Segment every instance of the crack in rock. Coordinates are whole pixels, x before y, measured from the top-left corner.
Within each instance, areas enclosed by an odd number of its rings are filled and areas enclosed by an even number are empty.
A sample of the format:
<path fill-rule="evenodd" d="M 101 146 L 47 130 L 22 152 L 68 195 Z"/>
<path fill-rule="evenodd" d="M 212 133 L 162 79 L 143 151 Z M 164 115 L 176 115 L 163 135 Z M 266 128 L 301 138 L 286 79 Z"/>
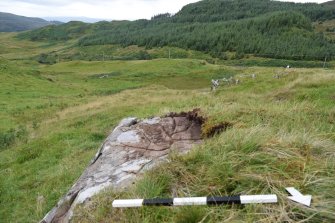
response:
<path fill-rule="evenodd" d="M 201 121 L 189 117 L 197 117 L 191 113 L 174 114 L 164 117 L 157 117 L 140 121 L 136 118 L 129 118 L 123 119 L 107 138 L 104 142 L 87 168 L 70 190 L 44 218 L 40 223 L 65 222 L 69 222 L 73 215 L 74 207 L 78 204 L 84 203 L 92 197 L 108 187 L 116 189 L 122 189 L 126 188 L 140 175 L 146 170 L 150 169 L 166 159 L 168 154 L 172 149 L 184 153 L 189 151 L 193 145 L 201 143 Z"/>

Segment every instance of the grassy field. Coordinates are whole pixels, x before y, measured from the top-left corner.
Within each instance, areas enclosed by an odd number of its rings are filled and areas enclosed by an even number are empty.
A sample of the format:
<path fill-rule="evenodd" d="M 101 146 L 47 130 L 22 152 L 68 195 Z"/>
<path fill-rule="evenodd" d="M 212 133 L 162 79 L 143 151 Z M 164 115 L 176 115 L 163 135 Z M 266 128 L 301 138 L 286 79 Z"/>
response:
<path fill-rule="evenodd" d="M 296 69 L 280 80 L 273 79 L 272 70 L 263 68 L 247 68 L 240 73 L 258 73 L 257 80 L 243 79 L 240 86 L 224 88 L 215 93 L 194 91 L 192 99 L 186 99 L 182 107 L 171 106 L 170 109 L 198 107 L 210 118 L 209 125 L 224 121 L 232 123 L 233 127 L 227 131 L 207 141 L 185 157 L 171 154 L 169 162 L 150 172 L 129 191 L 123 192 L 108 191 L 98 197 L 87 207 L 78 209 L 75 222 L 236 222 L 334 222 L 335 202 L 332 190 L 334 186 L 334 148 L 335 144 L 334 119 L 334 87 L 335 75 L 333 71 L 301 69 Z M 111 202 L 117 198 L 144 198 L 183 196 L 197 196 L 247 194 L 257 194 L 260 193 L 275 193 L 280 195 L 280 205 L 253 205 L 242 208 L 238 206 L 228 207 L 145 208 L 137 209 L 117 210 L 111 209 Z M 307 208 L 289 202 L 283 189 L 288 186 L 294 186 L 305 193 L 314 195 L 312 208 Z"/>
<path fill-rule="evenodd" d="M 206 128 L 221 122 L 230 122 L 233 127 L 221 134 L 209 139 L 185 156 L 170 154 L 170 162 L 149 172 L 132 188 L 126 192 L 107 191 L 97 197 L 86 207 L 79 207 L 75 215 L 74 222 L 271 222 L 335 222 L 335 197 L 333 191 L 335 184 L 335 84 L 335 73 L 333 69 L 319 69 L 293 68 L 288 71 L 279 67 L 254 67 L 210 64 L 200 59 L 166 59 L 119 61 L 65 61 L 51 65 L 38 64 L 33 57 L 43 53 L 66 49 L 68 42 L 64 46 L 40 43 L 21 42 L 13 38 L 12 34 L 0 34 L 0 42 L 5 44 L 0 46 L 0 198 L 0 222 L 37 222 L 47 213 L 80 175 L 102 142 L 111 130 L 122 118 L 130 116 L 146 117 L 166 114 L 171 111 L 185 111 L 200 108 L 204 116 L 208 117 Z M 226 195 L 254 193 L 275 193 L 280 195 L 280 205 L 259 205 L 223 207 L 153 208 L 120 211 L 111 209 L 111 202 L 116 198 Z M 284 190 L 286 186 L 294 186 L 304 193 L 314 195 L 312 208 L 303 207 L 288 201 Z M 214 92 L 210 92 L 210 79 L 232 76 L 241 80 L 241 84 L 236 86 L 225 86 Z M 258 74 L 256 79 L 245 76 L 253 73 Z M 277 73 L 283 74 L 279 80 L 272 77 Z"/>

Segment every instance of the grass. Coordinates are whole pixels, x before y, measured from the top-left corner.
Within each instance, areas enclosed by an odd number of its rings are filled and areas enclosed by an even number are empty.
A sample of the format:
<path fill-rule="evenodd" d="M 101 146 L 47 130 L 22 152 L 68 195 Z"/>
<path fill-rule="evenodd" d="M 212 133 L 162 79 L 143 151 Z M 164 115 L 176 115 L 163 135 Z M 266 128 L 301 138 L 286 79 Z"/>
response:
<path fill-rule="evenodd" d="M 250 66 L 271 67 L 287 67 L 285 66 L 289 65 L 292 67 L 299 68 L 329 68 L 333 69 L 334 68 L 334 64 L 328 60 L 324 61 L 298 61 L 292 60 L 278 59 L 274 59 L 250 56 L 246 58 L 237 60 L 231 60 L 219 61 L 219 63 L 224 64 L 230 66 Z"/>
<path fill-rule="evenodd" d="M 212 59 L 212 57 L 204 53 L 196 51 L 190 50 L 186 50 L 178 48 L 172 47 L 163 47 L 150 49 L 146 49 L 145 47 L 134 46 L 122 47 L 119 45 L 111 45 L 89 46 L 80 46 L 74 45 L 71 47 L 67 47 L 50 53 L 49 57 L 53 58 L 55 63 L 58 59 L 61 61 L 83 60 L 90 61 L 96 61 L 123 60 L 150 59 L 164 58 L 185 59 L 185 58 L 192 59 Z"/>
<path fill-rule="evenodd" d="M 314 222 L 331 222 L 335 220 L 335 204 L 331 189 L 334 185 L 334 129 L 332 120 L 333 106 L 331 96 L 325 89 L 329 87 L 328 83 L 333 83 L 335 76 L 332 71 L 300 69 L 293 72 L 288 76 L 280 80 L 276 80 L 263 69 L 256 80 L 245 79 L 240 86 L 224 88 L 215 93 L 210 93 L 194 96 L 196 103 L 192 106 L 202 108 L 204 114 L 208 115 L 213 123 L 224 121 L 235 123 L 233 127 L 211 139 L 207 139 L 203 145 L 199 146 L 187 155 L 183 156 L 171 154 L 168 162 L 149 172 L 130 189 L 125 192 L 108 191 L 98 196 L 89 204 L 85 207 L 79 207 L 76 215 L 75 222 L 201 222 L 297 222 L 301 221 Z M 148 208 L 117 210 L 111 208 L 111 202 L 118 198 L 149 198 L 160 197 L 253 194 L 260 193 L 274 193 L 280 196 L 280 205 L 259 205 L 223 207 Z M 288 186 L 294 186 L 304 193 L 313 195 L 313 204 L 311 209 L 289 202 L 283 189 Z M 304 92 L 308 95 L 308 88 L 315 85 L 319 90 L 317 99 L 313 97 L 301 100 L 299 92 Z M 277 95 L 283 92 L 289 92 L 290 97 L 278 99 Z M 270 90 L 266 85 L 275 82 Z"/>
<path fill-rule="evenodd" d="M 187 111 L 198 107 L 208 118 L 208 126 L 226 122 L 233 125 L 224 132 L 209 139 L 186 155 L 170 154 L 168 162 L 146 173 L 132 188 L 123 192 L 107 191 L 94 198 L 92 202 L 76 211 L 74 222 L 274 222 L 335 222 L 334 182 L 335 114 L 334 106 L 335 94 L 335 75 L 333 69 L 317 69 L 295 68 L 287 72 L 283 68 L 269 67 L 246 67 L 208 64 L 204 60 L 192 59 L 157 59 L 145 61 L 73 61 L 57 63 L 53 65 L 41 65 L 29 57 L 61 47 L 56 45 L 45 46 L 41 43 L 36 45 L 12 39 L 10 35 L 0 34 L 0 40 L 8 42 L 0 56 L 0 138 L 6 135 L 10 143 L 0 147 L 0 222 L 35 222 L 41 219 L 67 191 L 81 174 L 101 143 L 111 130 L 122 118 L 130 116 L 147 117 L 166 114 L 171 111 Z M 280 197 L 279 205 L 263 205 L 212 207 L 152 208 L 117 210 L 111 208 L 111 203 L 115 198 L 229 195 L 231 194 L 277 193 Z M 284 189 L 288 186 L 294 186 L 304 193 L 313 195 L 312 208 L 303 207 L 288 201 Z M 210 79 L 233 75 L 241 80 L 241 85 L 221 87 L 217 92 L 210 92 Z M 22 44 L 20 49 L 11 48 L 16 41 Z M 15 53 L 26 50 L 19 59 L 15 59 Z M 272 77 L 277 73 L 284 73 L 279 80 Z M 258 74 L 254 80 L 244 74 Z"/>

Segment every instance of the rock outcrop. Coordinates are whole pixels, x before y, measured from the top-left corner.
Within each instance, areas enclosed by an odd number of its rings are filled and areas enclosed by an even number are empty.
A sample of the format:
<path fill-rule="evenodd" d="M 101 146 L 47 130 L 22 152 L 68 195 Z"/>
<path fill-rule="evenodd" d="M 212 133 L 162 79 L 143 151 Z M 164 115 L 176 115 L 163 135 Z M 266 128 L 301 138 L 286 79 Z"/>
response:
<path fill-rule="evenodd" d="M 143 120 L 142 121 L 135 118 L 129 118 L 122 120 L 119 124 L 108 137 L 96 155 L 82 175 L 70 190 L 44 218 L 41 223 L 62 222 L 68 222 L 72 215 L 76 204 L 83 203 L 107 187 L 112 187 L 116 189 L 122 189 L 130 185 L 135 179 L 140 174 L 145 170 L 149 169 L 166 158 L 169 152 L 174 149 L 180 152 L 186 152 L 190 150 L 194 144 L 201 144 L 201 127 L 203 120 L 198 114 L 196 110 L 192 112 L 177 114 L 173 113 L 165 117 L 160 117 Z"/>

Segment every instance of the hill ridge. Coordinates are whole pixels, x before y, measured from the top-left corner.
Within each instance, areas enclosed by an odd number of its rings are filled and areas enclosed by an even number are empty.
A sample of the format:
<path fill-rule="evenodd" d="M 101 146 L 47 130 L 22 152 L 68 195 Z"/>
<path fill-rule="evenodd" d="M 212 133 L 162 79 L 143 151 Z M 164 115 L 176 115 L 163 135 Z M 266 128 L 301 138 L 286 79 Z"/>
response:
<path fill-rule="evenodd" d="M 61 24 L 60 22 L 54 21 L 47 21 L 43 19 L 35 17 L 28 17 L 14 14 L 6 12 L 0 12 L 0 32 L 16 32 L 30 30 L 40 28 L 45 26 L 57 24 Z"/>

